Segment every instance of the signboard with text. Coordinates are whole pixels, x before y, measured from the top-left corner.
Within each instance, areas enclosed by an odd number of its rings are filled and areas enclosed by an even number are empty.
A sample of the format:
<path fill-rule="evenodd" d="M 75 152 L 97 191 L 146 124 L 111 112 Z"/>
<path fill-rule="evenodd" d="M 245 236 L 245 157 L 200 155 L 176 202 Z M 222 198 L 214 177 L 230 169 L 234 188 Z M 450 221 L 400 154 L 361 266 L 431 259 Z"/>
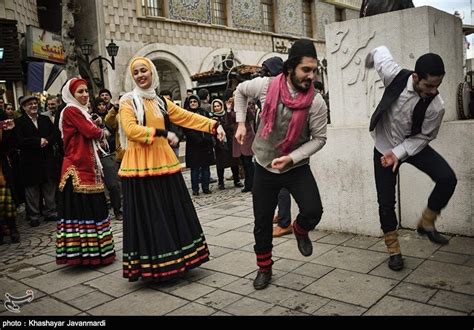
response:
<path fill-rule="evenodd" d="M 35 27 L 29 25 L 27 28 L 27 56 L 31 58 L 35 58 L 57 63 L 65 63 L 65 57 L 64 48 L 62 42 L 61 36 L 45 30 Z"/>

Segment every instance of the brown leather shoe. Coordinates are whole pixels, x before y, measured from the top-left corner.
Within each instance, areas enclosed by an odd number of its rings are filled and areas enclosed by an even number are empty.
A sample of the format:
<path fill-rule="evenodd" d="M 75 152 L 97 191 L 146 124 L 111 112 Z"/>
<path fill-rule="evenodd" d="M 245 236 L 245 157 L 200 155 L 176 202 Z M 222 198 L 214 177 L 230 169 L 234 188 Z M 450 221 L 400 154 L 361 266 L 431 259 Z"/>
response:
<path fill-rule="evenodd" d="M 273 237 L 279 237 L 290 234 L 293 232 L 292 226 L 291 223 L 288 227 L 284 228 L 283 228 L 278 225 L 273 229 Z"/>

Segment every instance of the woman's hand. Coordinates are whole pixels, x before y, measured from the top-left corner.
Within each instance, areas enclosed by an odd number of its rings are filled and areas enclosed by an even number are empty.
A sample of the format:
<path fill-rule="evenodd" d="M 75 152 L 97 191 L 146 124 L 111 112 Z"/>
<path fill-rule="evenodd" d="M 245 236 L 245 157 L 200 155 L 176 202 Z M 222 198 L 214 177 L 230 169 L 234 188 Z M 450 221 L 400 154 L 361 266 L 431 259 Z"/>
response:
<path fill-rule="evenodd" d="M 167 139 L 170 145 L 170 146 L 175 147 L 178 145 L 179 141 L 179 139 L 175 133 L 171 131 L 168 131 L 167 135 Z"/>
<path fill-rule="evenodd" d="M 217 134 L 217 139 L 222 142 L 225 138 L 225 132 L 222 126 L 223 125 L 219 125 L 217 128 L 216 132 Z"/>
<path fill-rule="evenodd" d="M 286 155 L 278 158 L 276 158 L 272 161 L 271 166 L 272 168 L 280 170 L 285 168 L 288 164 L 292 163 L 293 160 L 292 159 L 290 156 Z"/>

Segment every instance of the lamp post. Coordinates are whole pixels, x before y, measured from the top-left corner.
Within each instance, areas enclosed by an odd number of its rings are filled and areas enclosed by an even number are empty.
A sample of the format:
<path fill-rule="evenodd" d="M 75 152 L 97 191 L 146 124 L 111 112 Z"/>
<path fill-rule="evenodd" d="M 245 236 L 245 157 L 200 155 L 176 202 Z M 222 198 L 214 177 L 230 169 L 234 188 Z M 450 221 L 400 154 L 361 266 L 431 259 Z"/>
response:
<path fill-rule="evenodd" d="M 99 63 L 100 78 L 91 77 L 95 84 L 100 88 L 105 88 L 104 80 L 103 65 L 102 61 L 105 61 L 110 64 L 113 70 L 115 70 L 115 64 L 114 59 L 118 52 L 119 46 L 113 42 L 113 38 L 111 41 L 106 47 L 107 52 L 111 59 L 110 60 L 100 55 L 96 57 L 89 61 L 89 56 L 92 52 L 92 44 L 88 42 L 85 38 L 83 42 L 80 46 L 82 52 L 85 56 L 90 70 L 92 73 L 91 67 L 93 62 L 98 61 Z"/>

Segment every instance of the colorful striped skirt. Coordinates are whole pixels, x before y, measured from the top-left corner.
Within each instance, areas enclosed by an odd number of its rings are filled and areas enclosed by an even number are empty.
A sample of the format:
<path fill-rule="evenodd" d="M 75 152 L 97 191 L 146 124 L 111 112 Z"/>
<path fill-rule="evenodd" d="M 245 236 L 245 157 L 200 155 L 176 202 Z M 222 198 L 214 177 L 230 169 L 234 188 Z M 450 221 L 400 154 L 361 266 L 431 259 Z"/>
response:
<path fill-rule="evenodd" d="M 114 244 L 105 195 L 104 193 L 85 194 L 73 192 L 73 188 L 71 179 L 69 179 L 59 197 L 62 201 L 58 204 L 62 206 L 58 211 L 59 220 L 57 226 L 56 251 L 56 264 L 81 265 L 104 265 L 112 263 L 115 258 Z"/>
<path fill-rule="evenodd" d="M 1 186 L 3 187 L 0 187 L 0 219 L 12 218 L 16 218 L 17 214 L 17 207 L 12 197 L 11 189 L 5 186 Z"/>
<path fill-rule="evenodd" d="M 122 178 L 122 185 L 124 197 L 123 246 L 123 277 L 134 282 L 140 278 L 161 281 L 173 278 L 209 260 L 209 252 L 206 241 L 193 204 L 181 173 L 141 178 Z"/>

